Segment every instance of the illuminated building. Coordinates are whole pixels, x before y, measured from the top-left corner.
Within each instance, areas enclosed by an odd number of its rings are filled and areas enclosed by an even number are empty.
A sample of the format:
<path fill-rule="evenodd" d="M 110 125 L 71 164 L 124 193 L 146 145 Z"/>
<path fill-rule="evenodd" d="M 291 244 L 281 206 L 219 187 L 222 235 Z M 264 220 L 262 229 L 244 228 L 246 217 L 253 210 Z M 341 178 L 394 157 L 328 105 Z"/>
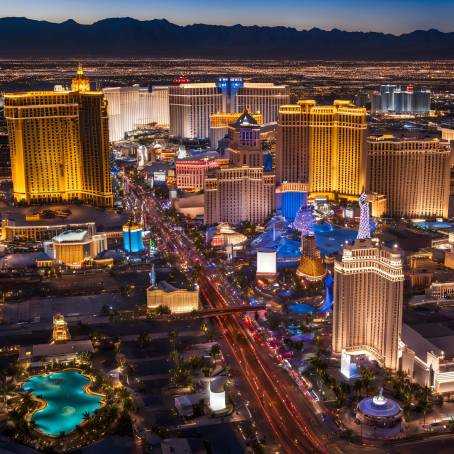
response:
<path fill-rule="evenodd" d="M 205 208 L 205 224 L 211 224 L 223 222 L 231 224 L 237 224 L 244 221 L 261 224 L 274 212 L 274 199 L 275 179 L 274 174 L 266 174 L 262 168 L 252 168 L 244 166 L 242 167 L 227 167 L 216 169 L 207 173 L 204 190 L 205 196 L 204 204 Z"/>
<path fill-rule="evenodd" d="M 236 121 L 242 114 L 237 112 L 229 113 L 224 112 L 222 113 L 215 113 L 210 116 L 209 137 L 209 141 L 212 147 L 218 148 L 218 142 L 226 136 L 228 132 L 228 126 Z M 263 115 L 259 113 L 250 113 L 259 126 L 263 124 Z"/>
<path fill-rule="evenodd" d="M 206 174 L 209 169 L 214 169 L 220 166 L 227 166 L 229 162 L 228 159 L 221 159 L 217 153 L 209 152 L 203 154 L 192 156 L 182 159 L 177 159 L 175 162 L 176 184 L 178 189 L 193 190 L 197 191 L 203 189 L 204 185 L 204 179 Z"/>
<path fill-rule="evenodd" d="M 413 114 L 427 114 L 430 112 L 431 98 L 431 91 L 421 87 L 415 87 L 410 84 L 401 86 L 393 85 L 381 85 L 379 91 L 373 94 L 371 110 L 373 114 L 380 113 Z"/>
<path fill-rule="evenodd" d="M 5 117 L 7 121 L 11 158 L 14 198 L 17 203 L 32 203 L 69 202 L 79 200 L 98 206 L 113 206 L 112 186 L 110 170 L 110 155 L 108 135 L 107 103 L 102 93 L 87 91 L 88 87 L 79 66 L 77 77 L 73 81 L 73 88 L 80 88 L 80 91 L 62 92 L 34 92 L 5 95 Z"/>
<path fill-rule="evenodd" d="M 362 231 L 353 244 L 346 244 L 343 249 L 342 259 L 334 262 L 334 298 L 333 321 L 333 351 L 340 354 L 344 350 L 348 353 L 366 354 L 372 356 L 381 366 L 394 370 L 398 369 L 398 350 L 402 324 L 403 286 L 404 277 L 402 260 L 400 251 L 397 247 L 388 248 L 375 243 Z M 368 213 L 362 211 L 362 216 L 367 217 Z M 363 224 L 369 219 L 364 219 Z"/>
<path fill-rule="evenodd" d="M 66 365 L 77 363 L 80 355 L 85 353 L 92 354 L 94 353 L 94 348 L 91 340 L 76 340 L 63 343 L 39 344 L 21 347 L 19 351 L 18 361 L 24 368 L 41 369 L 45 366 L 57 363 L 59 364 Z"/>
<path fill-rule="evenodd" d="M 226 376 L 218 376 L 211 379 L 209 383 L 209 404 L 210 410 L 214 412 L 226 410 L 226 395 L 225 386 Z"/>
<path fill-rule="evenodd" d="M 350 101 L 335 101 L 332 106 L 317 106 L 315 101 L 309 100 L 303 100 L 294 105 L 282 105 L 279 110 L 277 154 L 276 159 L 276 176 L 278 182 L 308 183 L 311 197 L 319 197 L 357 199 L 365 185 L 366 157 L 366 109 L 353 106 Z"/>
<path fill-rule="evenodd" d="M 230 165 L 211 170 L 206 175 L 204 183 L 204 224 L 224 223 L 235 224 L 245 221 L 253 223 L 262 223 L 273 213 L 275 204 L 275 177 L 273 173 L 265 172 L 263 168 L 263 161 L 260 138 L 260 127 L 246 110 L 234 123 L 229 126 L 230 145 L 226 151 L 230 160 Z"/>
<path fill-rule="evenodd" d="M 11 167 L 10 154 L 7 134 L 0 133 L 0 179 L 11 179 Z"/>
<path fill-rule="evenodd" d="M 164 86 L 155 86 L 150 88 L 137 85 L 130 87 L 109 87 L 102 90 L 108 102 L 109 136 L 109 141 L 116 141 L 124 139 L 125 133 L 150 124 L 156 123 L 157 125 L 167 127 L 169 124 L 169 88 Z"/>
<path fill-rule="evenodd" d="M 63 315 L 58 314 L 53 317 L 53 326 L 52 343 L 63 343 L 71 340 L 71 338 L 68 327 Z"/>
<path fill-rule="evenodd" d="M 156 286 L 147 288 L 147 309 L 155 309 L 161 306 L 165 306 L 169 308 L 172 313 L 188 313 L 199 309 L 199 294 L 198 290 L 193 290 L 179 289 L 171 285 L 165 281 L 161 281 Z"/>
<path fill-rule="evenodd" d="M 301 206 L 296 215 L 292 226 L 301 233 L 301 254 L 300 263 L 296 272 L 297 276 L 311 282 L 317 282 L 322 280 L 326 276 L 326 271 L 320 256 L 320 252 L 317 248 L 316 244 L 316 240 L 313 229 L 313 207 L 308 205 Z"/>
<path fill-rule="evenodd" d="M 143 230 L 141 226 L 134 224 L 131 219 L 128 223 L 123 226 L 123 248 L 126 252 L 133 253 L 141 252 L 144 248 L 143 240 L 142 235 Z"/>
<path fill-rule="evenodd" d="M 16 221 L 6 219 L 1 221 L 1 237 L 2 241 L 16 241 L 16 240 L 37 242 L 42 241 L 49 240 L 67 230 L 76 230 L 80 229 L 87 230 L 90 235 L 94 235 L 96 232 L 96 226 L 94 222 L 79 223 L 69 224 L 71 223 L 54 225 L 40 224 L 39 225 L 35 224 L 20 225 L 16 224 Z"/>
<path fill-rule="evenodd" d="M 437 139 L 397 139 L 392 136 L 368 137 L 368 183 L 370 191 L 382 194 L 386 197 L 386 214 L 391 217 L 448 217 L 450 186 L 450 174 L 451 150 L 448 142 Z"/>
<path fill-rule="evenodd" d="M 86 78 L 81 64 L 79 63 L 76 73 L 76 74 L 75 78 L 73 78 L 71 86 L 71 91 L 78 92 L 89 92 L 90 90 L 90 83 L 88 79 Z M 59 91 L 61 90 L 57 90 L 55 91 Z"/>
<path fill-rule="evenodd" d="M 277 143 L 276 172 L 276 178 L 278 183 L 288 182 L 297 183 L 309 183 L 310 136 L 310 123 L 311 111 L 316 105 L 315 101 L 308 100 L 306 101 L 300 101 L 295 105 L 283 105 L 279 107 Z"/>
<path fill-rule="evenodd" d="M 403 416 L 403 411 L 397 402 L 392 399 L 386 398 L 383 395 L 383 387 L 377 396 L 364 398 L 358 404 L 356 410 L 356 418 L 363 424 L 370 426 L 384 428 L 390 428 L 400 424 Z"/>
<path fill-rule="evenodd" d="M 287 86 L 277 86 L 271 83 L 254 83 L 244 82 L 239 78 L 220 78 L 217 82 L 209 83 L 182 83 L 178 85 L 169 87 L 170 135 L 177 138 L 209 138 L 210 115 L 222 112 L 242 112 L 247 109 L 262 114 L 264 123 L 276 121 L 278 107 L 289 102 L 289 92 Z M 217 147 L 217 143 L 211 144 Z"/>
<path fill-rule="evenodd" d="M 301 183 L 284 183 L 280 185 L 281 201 L 281 213 L 285 218 L 286 220 L 291 222 L 294 221 L 297 212 L 301 206 L 305 206 L 307 203 L 307 184 Z"/>
<path fill-rule="evenodd" d="M 401 344 L 401 370 L 413 381 L 424 387 L 427 386 L 436 393 L 452 396 L 454 392 L 454 333 L 448 324 L 437 323 L 431 326 L 430 322 L 428 323 L 417 324 L 413 327 L 404 323 L 402 327 Z M 443 335 L 439 335 L 442 328 Z"/>
<path fill-rule="evenodd" d="M 235 249 L 239 249 L 247 242 L 248 238 L 244 234 L 237 232 L 231 227 L 228 224 L 222 223 L 216 227 L 216 230 L 211 240 L 211 247 L 221 247 L 223 248 L 230 245 Z"/>
<path fill-rule="evenodd" d="M 77 268 L 81 267 L 84 262 L 91 261 L 99 254 L 107 249 L 107 235 L 104 233 L 94 235 L 90 235 L 86 230 L 75 230 L 71 231 L 66 231 L 56 236 L 52 240 L 53 255 L 56 261 L 70 267 Z"/>
<path fill-rule="evenodd" d="M 170 129 L 170 135 L 179 138 L 207 138 L 209 134 L 209 119 L 212 114 L 223 111 L 223 96 L 217 87 L 215 83 L 187 83 L 169 87 L 169 107 Z"/>
<path fill-rule="evenodd" d="M 257 250 L 257 264 L 256 273 L 257 277 L 272 277 L 276 276 L 277 270 L 277 253 L 275 249 L 266 249 L 262 248 Z"/>
<path fill-rule="evenodd" d="M 263 116 L 263 123 L 275 122 L 277 118 L 279 106 L 283 105 L 288 103 L 290 99 L 288 86 L 282 85 L 275 85 L 272 83 L 266 83 L 244 82 L 243 86 L 238 92 L 235 98 L 235 105 L 232 110 L 239 112 L 249 109 L 253 112 L 260 112 Z"/>
<path fill-rule="evenodd" d="M 261 128 L 247 110 L 229 126 L 228 129 L 230 141 L 229 147 L 225 151 L 231 163 L 235 166 L 263 167 L 263 153 L 261 145 L 261 139 L 260 134 Z"/>

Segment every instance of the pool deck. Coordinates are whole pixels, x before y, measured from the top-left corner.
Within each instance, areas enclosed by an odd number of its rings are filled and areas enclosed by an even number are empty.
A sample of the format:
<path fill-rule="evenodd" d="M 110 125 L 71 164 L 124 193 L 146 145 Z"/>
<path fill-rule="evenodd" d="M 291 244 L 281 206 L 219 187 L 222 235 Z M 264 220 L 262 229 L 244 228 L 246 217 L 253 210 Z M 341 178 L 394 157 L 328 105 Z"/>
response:
<path fill-rule="evenodd" d="M 44 373 L 40 373 L 29 376 L 27 380 L 18 384 L 22 388 L 25 383 L 31 378 L 37 376 L 46 376 L 58 373 L 73 371 L 79 372 L 82 376 L 86 377 L 90 381 L 83 386 L 83 391 L 88 395 L 96 396 L 101 397 L 100 402 L 100 409 L 106 405 L 105 396 L 104 394 L 98 393 L 91 390 L 90 387 L 93 383 L 93 377 L 84 373 L 81 369 L 75 368 L 66 368 L 61 370 Z M 31 393 L 29 393 L 32 399 L 41 405 L 37 408 L 32 410 L 26 415 L 26 419 L 29 421 L 32 419 L 33 415 L 39 411 L 44 410 L 48 404 L 46 400 L 38 397 Z M 46 433 L 42 431 L 38 427 L 35 430 L 46 437 L 53 438 L 58 438 L 58 436 Z M 79 425 L 82 426 L 89 421 L 83 420 Z M 75 427 L 72 431 L 68 432 L 67 436 L 72 433 L 75 429 Z"/>

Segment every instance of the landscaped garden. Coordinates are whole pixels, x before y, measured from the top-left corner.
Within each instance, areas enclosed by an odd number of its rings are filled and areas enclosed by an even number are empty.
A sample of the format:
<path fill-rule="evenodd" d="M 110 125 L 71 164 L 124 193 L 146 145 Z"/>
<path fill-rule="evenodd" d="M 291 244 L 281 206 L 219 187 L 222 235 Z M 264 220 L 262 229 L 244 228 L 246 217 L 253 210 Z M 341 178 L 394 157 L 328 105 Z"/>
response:
<path fill-rule="evenodd" d="M 130 413 L 134 405 L 128 390 L 123 387 L 113 387 L 108 378 L 93 369 L 89 357 L 81 357 L 82 361 L 69 365 L 54 364 L 49 368 L 43 368 L 35 374 L 28 375 L 24 370 L 20 370 L 10 381 L 17 384 L 6 389 L 10 398 L 7 406 L 8 414 L 6 433 L 18 442 L 46 452 L 67 452 L 88 445 L 105 436 L 113 433 L 124 435 L 132 433 Z"/>

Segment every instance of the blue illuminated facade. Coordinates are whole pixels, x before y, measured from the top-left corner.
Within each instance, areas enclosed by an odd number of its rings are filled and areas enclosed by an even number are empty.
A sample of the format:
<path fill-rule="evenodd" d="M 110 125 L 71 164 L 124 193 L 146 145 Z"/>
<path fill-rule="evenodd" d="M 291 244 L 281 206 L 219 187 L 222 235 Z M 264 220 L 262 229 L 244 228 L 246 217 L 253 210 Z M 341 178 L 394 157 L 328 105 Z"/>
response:
<path fill-rule="evenodd" d="M 295 218 L 297 212 L 300 207 L 307 205 L 307 192 L 299 192 L 290 191 L 282 193 L 282 198 L 281 213 L 285 218 L 289 222 L 293 222 Z"/>
<path fill-rule="evenodd" d="M 272 171 L 273 169 L 273 162 L 272 155 L 269 153 L 264 153 L 263 156 L 263 163 L 264 171 Z"/>
<path fill-rule="evenodd" d="M 220 90 L 224 98 L 225 105 L 223 105 L 224 111 L 231 112 L 235 111 L 235 100 L 236 96 L 241 88 L 243 88 L 244 84 L 243 80 L 240 78 L 228 77 L 224 77 L 217 80 L 216 85 Z"/>
<path fill-rule="evenodd" d="M 143 251 L 144 247 L 142 236 L 142 228 L 136 225 L 126 224 L 123 228 L 123 247 L 126 252 L 133 253 L 137 253 Z"/>

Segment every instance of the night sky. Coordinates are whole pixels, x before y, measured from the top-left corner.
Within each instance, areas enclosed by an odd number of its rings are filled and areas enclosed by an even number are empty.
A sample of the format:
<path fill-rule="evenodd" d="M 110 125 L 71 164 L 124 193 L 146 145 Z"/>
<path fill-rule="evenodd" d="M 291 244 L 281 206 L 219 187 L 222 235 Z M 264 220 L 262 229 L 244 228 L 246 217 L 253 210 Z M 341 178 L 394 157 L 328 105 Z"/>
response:
<path fill-rule="evenodd" d="M 60 22 L 70 18 L 82 23 L 90 23 L 106 17 L 123 17 L 127 16 L 139 19 L 165 18 L 172 22 L 182 25 L 194 23 L 260 25 L 281 25 L 304 29 L 315 27 L 326 29 L 337 28 L 350 31 L 379 31 L 398 34 L 420 29 L 435 28 L 445 32 L 454 31 L 454 0 L 271 0 L 100 0 L 0 0 L 0 17 L 17 16 Z"/>

